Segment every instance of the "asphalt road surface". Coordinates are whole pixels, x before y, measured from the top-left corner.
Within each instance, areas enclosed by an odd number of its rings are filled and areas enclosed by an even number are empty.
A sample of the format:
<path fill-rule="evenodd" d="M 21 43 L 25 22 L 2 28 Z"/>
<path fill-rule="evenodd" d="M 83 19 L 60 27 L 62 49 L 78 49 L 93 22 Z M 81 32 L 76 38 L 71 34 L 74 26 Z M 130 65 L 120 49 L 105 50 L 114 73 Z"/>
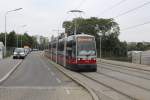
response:
<path fill-rule="evenodd" d="M 52 65 L 45 59 L 42 56 L 39 52 L 34 52 L 32 53 L 26 57 L 26 58 L 23 62 L 18 68 L 10 77 L 10 78 L 3 83 L 2 86 L 33 86 L 41 86 L 39 87 L 48 86 L 58 86 L 62 85 L 67 82 L 72 82 L 72 80 L 70 80 L 60 72 Z M 63 76 L 63 80 L 62 78 Z"/>
<path fill-rule="evenodd" d="M 87 91 L 67 77 L 52 65 L 50 64 L 49 60 L 42 56 L 42 53 L 38 52 L 32 52 L 32 53 L 28 55 L 22 63 L 12 75 L 5 81 L 1 84 L 0 89 L 0 100 L 90 100 L 92 99 L 90 94 Z"/>

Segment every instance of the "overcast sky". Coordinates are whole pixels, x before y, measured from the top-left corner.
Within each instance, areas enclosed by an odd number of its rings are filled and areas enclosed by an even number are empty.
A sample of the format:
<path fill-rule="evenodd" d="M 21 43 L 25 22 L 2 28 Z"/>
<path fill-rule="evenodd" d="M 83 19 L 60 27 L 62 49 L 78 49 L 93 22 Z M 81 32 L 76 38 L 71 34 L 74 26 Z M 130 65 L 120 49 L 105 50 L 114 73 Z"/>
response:
<path fill-rule="evenodd" d="M 23 8 L 22 10 L 14 12 L 9 13 L 7 16 L 7 32 L 14 30 L 18 32 L 18 33 L 22 33 L 26 31 L 28 31 L 29 34 L 33 35 L 37 34 L 50 37 L 53 33 L 54 34 L 56 35 L 56 31 L 53 30 L 59 29 L 58 28 L 62 30 L 62 22 L 65 20 L 70 20 L 75 17 L 75 16 L 71 14 L 67 14 L 67 11 L 74 9 L 79 9 L 84 11 L 86 13 L 82 14 L 82 17 L 87 18 L 91 17 L 108 18 L 112 18 L 127 11 L 143 4 L 147 2 L 150 2 L 150 0 L 98 0 L 1 0 L 0 3 L 0 32 L 4 32 L 4 18 L 5 12 L 18 8 Z M 120 35 L 119 37 L 121 41 L 149 41 L 150 43 L 150 24 L 142 25 L 142 26 L 130 29 L 127 30 L 127 28 L 135 25 L 144 23 L 150 21 L 150 4 L 148 4 L 143 7 L 132 12 L 126 14 L 122 16 L 115 18 L 115 21 L 120 25 L 121 31 Z M 113 6 L 120 2 L 121 1 L 123 2 L 117 6 Z M 22 25 L 27 25 L 26 27 L 22 27 Z"/>

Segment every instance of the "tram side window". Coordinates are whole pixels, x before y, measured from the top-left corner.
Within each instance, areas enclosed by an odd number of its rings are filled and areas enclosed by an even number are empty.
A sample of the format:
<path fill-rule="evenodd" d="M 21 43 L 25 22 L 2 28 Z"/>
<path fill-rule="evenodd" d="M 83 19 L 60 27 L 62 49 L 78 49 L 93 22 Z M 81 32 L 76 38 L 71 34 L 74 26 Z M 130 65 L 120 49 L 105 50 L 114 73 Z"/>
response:
<path fill-rule="evenodd" d="M 59 54 L 63 55 L 64 47 L 64 42 L 60 42 L 58 45 L 58 48 Z"/>
<path fill-rule="evenodd" d="M 66 51 L 67 57 L 71 57 L 72 50 L 71 46 L 72 47 L 70 42 L 67 42 L 67 46 Z"/>
<path fill-rule="evenodd" d="M 71 58 L 74 58 L 76 53 L 75 52 L 76 49 L 74 48 L 76 47 L 74 42 L 72 41 L 70 42 L 68 42 L 67 45 L 67 56 Z"/>
<path fill-rule="evenodd" d="M 51 53 L 51 44 L 49 44 L 49 49 L 48 47 L 49 51 L 48 49 L 49 53 Z"/>
<path fill-rule="evenodd" d="M 56 54 L 56 44 L 53 44 L 52 49 L 52 53 L 55 54 Z"/>
<path fill-rule="evenodd" d="M 72 57 L 75 58 L 76 56 L 76 45 L 75 41 L 72 41 Z"/>

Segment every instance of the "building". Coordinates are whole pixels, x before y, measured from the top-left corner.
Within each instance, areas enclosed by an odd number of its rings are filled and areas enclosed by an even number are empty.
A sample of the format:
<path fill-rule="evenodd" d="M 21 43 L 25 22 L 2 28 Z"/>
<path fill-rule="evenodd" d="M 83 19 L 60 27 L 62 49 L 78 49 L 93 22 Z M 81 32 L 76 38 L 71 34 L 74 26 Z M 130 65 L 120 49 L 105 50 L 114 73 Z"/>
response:
<path fill-rule="evenodd" d="M 48 48 L 49 40 L 49 38 L 47 37 L 36 35 L 35 37 L 37 41 L 38 44 L 34 47 L 37 48 L 40 50 L 43 50 Z"/>
<path fill-rule="evenodd" d="M 47 44 L 49 41 L 48 37 L 41 36 L 37 35 L 35 35 L 35 36 L 37 40 L 38 44 Z"/>
<path fill-rule="evenodd" d="M 146 65 L 150 65 L 150 50 L 146 51 L 132 51 L 132 63 L 142 64 Z"/>

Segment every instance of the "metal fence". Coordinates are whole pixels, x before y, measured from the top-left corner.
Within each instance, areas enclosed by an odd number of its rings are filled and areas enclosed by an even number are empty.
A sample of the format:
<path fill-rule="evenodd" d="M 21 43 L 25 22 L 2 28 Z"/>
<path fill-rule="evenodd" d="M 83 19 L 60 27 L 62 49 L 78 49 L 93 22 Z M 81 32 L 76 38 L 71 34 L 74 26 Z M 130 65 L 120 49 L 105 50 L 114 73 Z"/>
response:
<path fill-rule="evenodd" d="M 101 52 L 101 58 L 104 59 L 115 60 L 119 61 L 132 62 L 132 58 L 127 56 L 127 51 L 123 50 L 116 50 L 116 51 L 113 49 L 106 50 L 102 49 Z M 101 50 L 97 49 L 97 57 L 100 58 L 100 51 Z"/>
<path fill-rule="evenodd" d="M 5 58 L 6 57 L 8 57 L 12 55 L 15 48 L 16 47 L 7 47 L 6 52 Z"/>

